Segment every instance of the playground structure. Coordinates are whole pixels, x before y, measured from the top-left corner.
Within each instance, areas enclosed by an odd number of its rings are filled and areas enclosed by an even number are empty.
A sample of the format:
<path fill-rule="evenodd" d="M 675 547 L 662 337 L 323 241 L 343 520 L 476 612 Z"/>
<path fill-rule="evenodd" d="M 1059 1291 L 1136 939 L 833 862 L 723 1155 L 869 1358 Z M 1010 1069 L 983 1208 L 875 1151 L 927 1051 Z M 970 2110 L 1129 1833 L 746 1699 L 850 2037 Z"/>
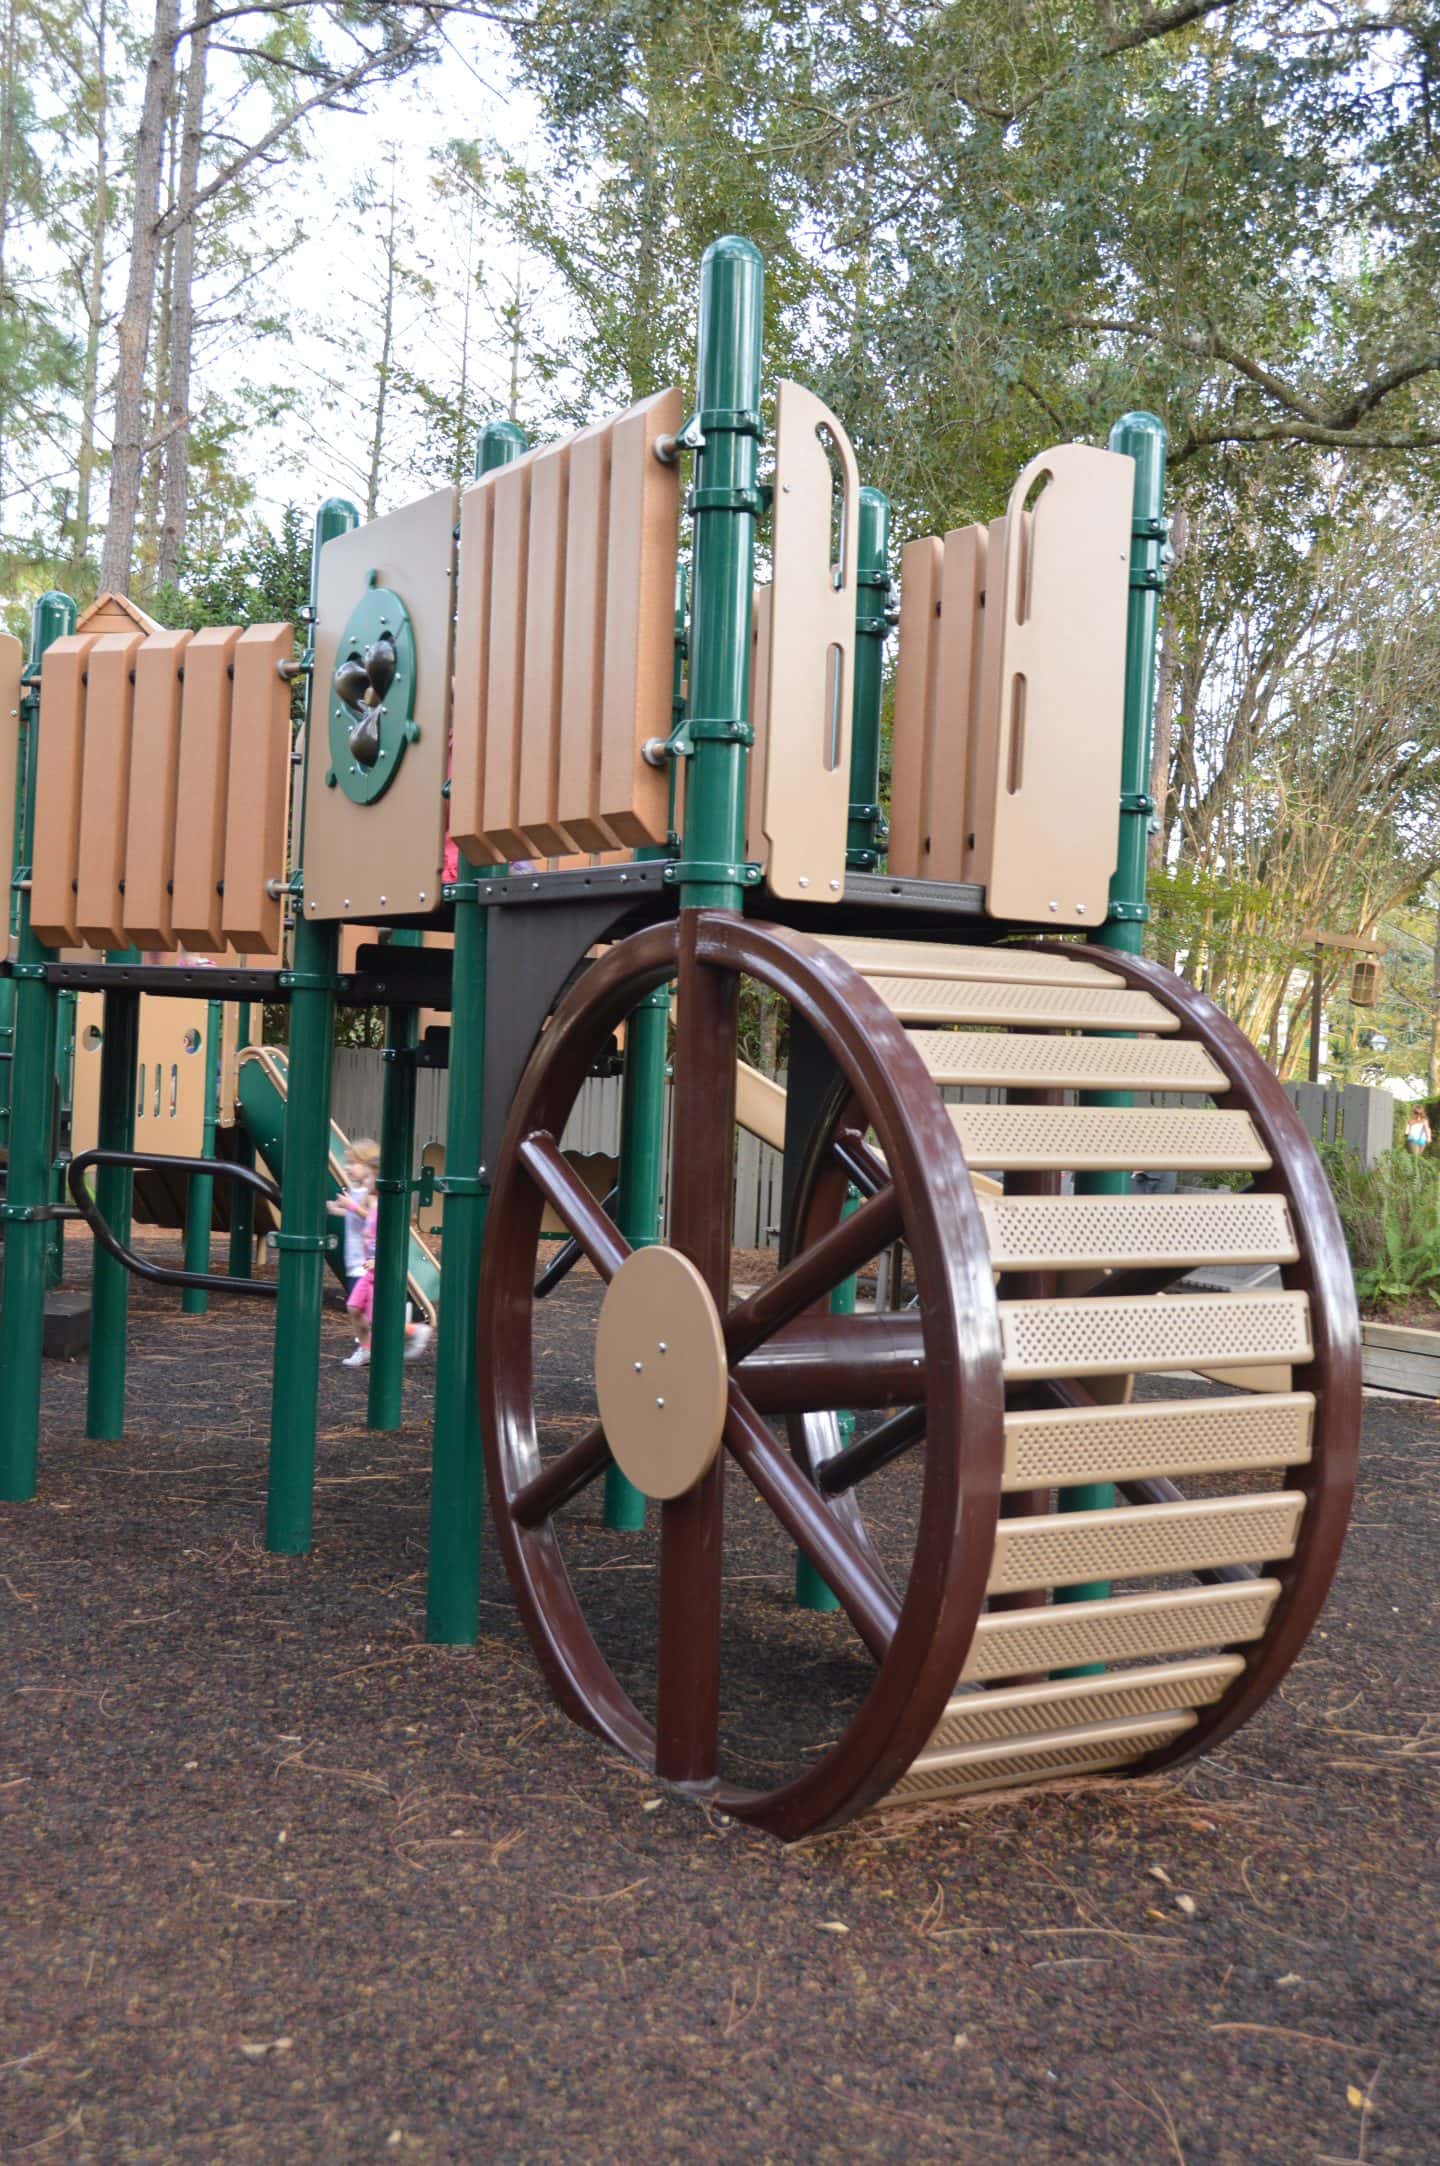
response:
<path fill-rule="evenodd" d="M 296 662 L 292 627 L 77 633 L 62 597 L 40 603 L 18 711 L 14 925 L 9 966 L 0 1498 L 35 1493 L 45 1269 L 58 1213 L 83 1209 L 97 1227 L 88 1429 L 99 1440 L 123 1432 L 126 1277 L 142 1000 L 289 1004 L 288 1056 L 234 1042 L 246 1134 L 282 1185 L 276 1281 L 249 1279 L 248 1240 L 231 1243 L 231 1273 L 161 1272 L 193 1295 L 267 1292 L 276 1309 L 266 1542 L 283 1553 L 310 1545 L 336 1003 L 388 1012 L 370 1425 L 398 1425 L 406 1298 L 439 1304 L 427 1629 L 457 1645 L 476 1637 L 482 1472 L 518 1611 L 561 1706 L 659 1776 L 787 1839 L 839 1824 L 883 1799 L 936 1798 L 1081 1771 L 1161 1769 L 1227 1735 L 1263 1702 L 1301 1648 L 1330 1586 L 1350 1505 L 1359 1422 L 1358 1330 L 1344 1245 L 1317 1158 L 1272 1074 L 1209 1001 L 1141 956 L 1155 640 L 1163 578 L 1163 430 L 1150 415 L 1124 416 L 1106 449 L 1058 446 L 1025 467 L 1001 521 L 909 543 L 902 553 L 888 865 L 879 795 L 883 650 L 890 623 L 888 505 L 860 483 L 843 425 L 800 386 L 779 387 L 772 480 L 762 483 L 761 262 L 747 242 L 715 243 L 702 270 L 696 408 L 673 389 L 567 441 L 532 451 L 511 423 L 484 432 L 477 480 L 366 524 L 334 499 L 318 514 L 307 652 Z M 746 1481 L 797 1553 L 800 1602 L 843 1614 L 872 1667 L 855 1709 L 828 1715 L 797 1767 L 758 1787 L 721 1764 L 726 1475 Z M 547 1206 L 601 1278 L 592 1421 L 557 1444 L 536 1429 L 535 1379 L 552 1268 L 535 1276 Z M 565 1559 L 566 1510 L 604 1484 L 606 1520 L 655 1566 L 657 1651 L 643 1689 L 605 1653 Z M 448 1011 L 449 1089 L 440 1274 L 419 1284 L 409 1215 L 419 1010 Z M 785 1151 L 780 1269 L 737 1299 L 728 1219 L 738 1118 Z M 95 1148 L 71 1162 L 69 1206 L 56 1200 L 53 1113 L 59 1002 L 73 992 L 102 998 Z M 623 1028 L 624 1106 L 616 1193 L 597 1201 L 559 1147 L 576 1095 Z M 790 1049 L 785 1093 L 736 1061 L 743 987 L 783 1002 Z M 1197 1265 L 1275 1263 L 1277 1293 L 1177 1291 Z M 1252 1176 L 1247 1190 L 1132 1196 L 1142 1169 Z M 866 1307 L 856 1274 L 901 1249 L 909 1307 Z M 1247 1388 L 1131 1401 L 1143 1373 L 1232 1378 Z M 196 1178 L 275 1189 L 207 1149 Z M 353 924 L 386 931 L 340 972 L 339 937 Z M 756 586 L 756 530 L 770 514 L 770 581 Z M 662 1222 L 662 1112 L 668 1058 L 673 1080 Z M 1005 1094 L 989 1105 L 945 1102 L 957 1084 Z M 137 960 L 184 943 L 210 965 Z M 306 724 L 291 736 L 293 678 L 306 684 Z M 902 1481 L 900 1516 L 866 1510 Z"/>

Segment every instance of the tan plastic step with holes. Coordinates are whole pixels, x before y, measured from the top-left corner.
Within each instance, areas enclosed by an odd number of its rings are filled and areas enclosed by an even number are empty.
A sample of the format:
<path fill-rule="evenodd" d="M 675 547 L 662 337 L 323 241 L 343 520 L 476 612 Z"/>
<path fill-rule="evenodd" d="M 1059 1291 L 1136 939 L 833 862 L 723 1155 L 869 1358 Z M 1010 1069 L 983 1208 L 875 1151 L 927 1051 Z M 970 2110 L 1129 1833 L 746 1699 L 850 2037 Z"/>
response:
<path fill-rule="evenodd" d="M 886 1805 L 968 1794 L 1028 1782 L 1103 1770 L 1139 1759 L 1194 1727 L 1196 1715 L 1187 1711 L 1140 1720 L 1056 1731 L 1038 1738 L 964 1749 L 932 1762 L 916 1762 L 883 1801 Z"/>
<path fill-rule="evenodd" d="M 994 1268 L 1009 1270 L 1193 1266 L 1201 1264 L 1256 1264 L 1294 1260 L 1298 1253 L 1287 1205 L 1282 1196 L 1215 1193 L 1195 1195 L 1024 1197 L 987 1201 L 982 1205 Z"/>
<path fill-rule="evenodd" d="M 927 980 L 877 974 L 867 981 L 889 1008 L 908 1024 L 1000 1025 L 1038 1029 L 1174 1033 L 1179 1020 L 1148 993 L 1082 983 L 1077 985 L 995 981 Z"/>
<path fill-rule="evenodd" d="M 962 1105 L 947 1108 L 969 1164 L 984 1170 L 1111 1170 L 1174 1169 L 1180 1171 L 1265 1170 L 1271 1159 L 1245 1112 L 1159 1108 L 1132 1109 Z"/>
<path fill-rule="evenodd" d="M 1095 1662 L 1122 1662 L 1250 1643 L 1262 1637 L 1281 1587 L 1277 1579 L 1264 1578 L 1237 1584 L 1172 1591 L 1153 1591 L 1036 1609 L 999 1612 L 981 1617 L 960 1681 L 979 1682 Z"/>
<path fill-rule="evenodd" d="M 910 1035 L 933 1080 L 941 1084 L 1039 1088 L 1215 1092 L 1227 1088 L 1227 1077 L 1200 1045 L 1185 1041 L 1027 1033 L 917 1030 Z"/>
<path fill-rule="evenodd" d="M 1115 1672 L 1103 1677 L 1047 1682 L 998 1690 L 962 1692 L 952 1699 L 914 1767 L 974 1745 L 1005 1742 L 1052 1730 L 1193 1710 L 1216 1701 L 1245 1667 L 1241 1655 L 1228 1655 Z"/>
<path fill-rule="evenodd" d="M 1283 1491 L 1256 1496 L 1065 1513 L 1000 1522 L 987 1587 L 992 1593 L 1081 1584 L 1088 1581 L 1168 1574 L 1232 1564 L 1261 1563 L 1283 1559 L 1292 1553 L 1305 1501 L 1301 1492 Z"/>
<path fill-rule="evenodd" d="M 926 979 L 938 982 L 967 980 L 1060 985 L 1093 984 L 1123 988 L 1123 978 L 1093 963 L 1071 958 L 1061 946 L 1039 951 L 994 945 L 969 947 L 914 941 L 836 937 L 823 941 L 863 975 Z"/>
<path fill-rule="evenodd" d="M 1006 1417 L 1004 1488 L 1021 1491 L 1082 1483 L 1287 1467 L 1308 1462 L 1314 1402 L 1309 1393 L 1288 1393 L 1271 1397 L 1153 1401 L 1114 1407 L 1012 1413 Z"/>
<path fill-rule="evenodd" d="M 1000 1309 L 1004 1371 L 1007 1379 L 1119 1374 L 1205 1367 L 1212 1371 L 1226 1366 L 1304 1360 L 1312 1356 L 1307 1299 L 1303 1294 L 1278 1292 L 1076 1299 L 1001 1302 Z"/>

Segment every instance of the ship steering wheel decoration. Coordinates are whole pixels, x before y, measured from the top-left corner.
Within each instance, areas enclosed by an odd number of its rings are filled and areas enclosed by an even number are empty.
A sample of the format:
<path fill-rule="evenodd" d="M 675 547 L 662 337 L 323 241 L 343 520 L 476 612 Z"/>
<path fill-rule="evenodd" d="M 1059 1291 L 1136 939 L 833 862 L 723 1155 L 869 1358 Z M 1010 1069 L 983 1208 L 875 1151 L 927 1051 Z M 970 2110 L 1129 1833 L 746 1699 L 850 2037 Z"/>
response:
<path fill-rule="evenodd" d="M 378 573 L 370 570 L 364 592 L 351 614 L 340 640 L 330 692 L 328 786 L 341 788 L 354 803 L 369 804 L 381 797 L 393 781 L 408 745 L 419 737 L 415 716 L 416 652 L 412 624 L 400 595 L 377 584 Z"/>

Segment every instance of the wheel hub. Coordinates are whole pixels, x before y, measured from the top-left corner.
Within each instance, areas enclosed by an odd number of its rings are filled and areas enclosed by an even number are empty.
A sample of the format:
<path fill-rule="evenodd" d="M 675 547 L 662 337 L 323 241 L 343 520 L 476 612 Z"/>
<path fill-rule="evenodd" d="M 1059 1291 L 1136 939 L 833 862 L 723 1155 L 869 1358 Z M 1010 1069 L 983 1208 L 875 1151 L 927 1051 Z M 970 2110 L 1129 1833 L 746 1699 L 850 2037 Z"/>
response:
<path fill-rule="evenodd" d="M 595 1382 L 599 1411 L 612 1455 L 628 1479 L 648 1497 L 664 1500 L 684 1494 L 708 1470 L 719 1447 L 725 1418 L 728 1377 L 723 1335 L 718 1311 L 698 1269 L 679 1251 L 659 1245 L 634 1251 L 616 1272 L 603 1299 L 595 1347 Z"/>

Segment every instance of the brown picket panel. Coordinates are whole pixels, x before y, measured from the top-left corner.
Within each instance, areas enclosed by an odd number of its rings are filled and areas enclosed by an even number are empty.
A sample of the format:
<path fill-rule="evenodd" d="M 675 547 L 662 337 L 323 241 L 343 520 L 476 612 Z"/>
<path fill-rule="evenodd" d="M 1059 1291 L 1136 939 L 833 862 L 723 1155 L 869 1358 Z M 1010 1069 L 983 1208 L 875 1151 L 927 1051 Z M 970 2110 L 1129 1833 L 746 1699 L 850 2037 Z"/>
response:
<path fill-rule="evenodd" d="M 50 645 L 41 664 L 41 700 L 37 749 L 31 903 L 31 930 L 45 946 L 78 946 L 76 915 L 87 662 L 97 635 L 62 636 Z"/>
<path fill-rule="evenodd" d="M 529 457 L 497 471 L 488 485 L 494 496 L 493 558 L 486 671 L 484 766 L 482 792 L 483 830 L 495 854 L 505 860 L 533 855 L 517 821 L 519 764 L 527 606 L 528 543 L 533 462 Z"/>
<path fill-rule="evenodd" d="M 619 843 L 634 846 L 664 842 L 668 831 L 669 786 L 665 766 L 649 767 L 640 749 L 648 738 L 669 736 L 673 677 L 675 580 L 679 540 L 680 470 L 655 458 L 656 439 L 677 432 L 683 415 L 680 392 L 673 389 L 659 393 L 622 416 L 614 423 L 606 575 L 607 592 L 598 799 L 590 808 Z"/>
<path fill-rule="evenodd" d="M 82 756 L 80 831 L 75 920 L 81 942 L 97 948 L 110 949 L 124 945 L 122 893 L 134 700 L 134 665 L 143 635 L 137 629 L 98 637 L 87 664 L 86 723 Z"/>
<path fill-rule="evenodd" d="M 454 692 L 450 773 L 449 832 L 461 853 L 479 864 L 493 864 L 500 856 L 484 833 L 484 779 L 486 750 L 489 630 L 492 588 L 494 504 L 493 475 L 467 488 L 461 496 L 454 663 Z"/>
<path fill-rule="evenodd" d="M 890 872 L 907 879 L 922 876 L 928 827 L 927 757 L 929 734 L 937 700 L 936 684 L 942 616 L 943 544 L 937 536 L 926 536 L 907 543 L 901 552 L 900 607 L 892 746 L 892 787 L 887 865 Z"/>
<path fill-rule="evenodd" d="M 198 952 L 215 953 L 224 947 L 221 886 L 224 866 L 224 830 L 228 781 L 234 656 L 241 635 L 238 626 L 197 631 L 186 652 L 181 721 L 172 928 L 177 941 Z"/>
<path fill-rule="evenodd" d="M 267 882 L 284 880 L 292 735 L 290 687 L 279 666 L 293 656 L 294 629 L 286 623 L 247 628 L 235 648 L 224 844 L 222 927 L 226 942 L 241 954 L 269 955 L 278 949 L 281 934 L 282 902 L 267 893 Z"/>
<path fill-rule="evenodd" d="M 0 632 L 0 876 L 8 896 L 12 865 L 12 845 L 14 834 L 19 738 L 19 714 L 24 657 L 21 642 L 12 635 Z"/>
<path fill-rule="evenodd" d="M 567 607 L 567 533 L 571 446 L 564 443 L 535 454 L 531 467 L 526 583 L 526 610 L 520 694 L 520 719 L 516 789 L 517 829 L 525 835 L 532 857 L 572 852 L 574 838 L 558 820 L 564 620 Z"/>
<path fill-rule="evenodd" d="M 565 827 L 578 849 L 602 852 L 614 846 L 614 837 L 592 809 L 599 801 L 600 735 L 606 637 L 607 577 L 613 422 L 608 421 L 575 436 L 570 445 L 558 763 L 556 803 L 565 807 Z"/>
<path fill-rule="evenodd" d="M 144 639 L 136 658 L 128 808 L 125 839 L 125 886 L 122 915 L 125 942 L 144 948 L 174 947 L 172 894 L 178 802 L 180 736 L 185 656 L 192 637 L 190 631 L 159 631 Z"/>

